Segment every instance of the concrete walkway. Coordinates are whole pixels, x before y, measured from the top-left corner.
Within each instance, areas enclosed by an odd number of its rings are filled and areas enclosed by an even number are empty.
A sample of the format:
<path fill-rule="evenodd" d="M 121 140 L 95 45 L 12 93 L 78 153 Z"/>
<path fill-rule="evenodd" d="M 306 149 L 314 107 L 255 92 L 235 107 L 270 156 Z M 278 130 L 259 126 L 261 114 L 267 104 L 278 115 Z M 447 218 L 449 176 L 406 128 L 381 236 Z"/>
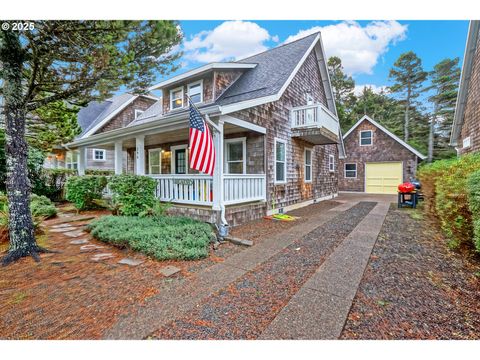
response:
<path fill-rule="evenodd" d="M 379 232 L 392 197 L 367 196 L 354 194 L 343 194 L 336 199 L 340 204 L 317 214 L 304 223 L 299 224 L 280 234 L 274 234 L 260 243 L 231 257 L 220 263 L 199 272 L 195 277 L 181 280 L 163 285 L 159 294 L 149 299 L 145 305 L 134 307 L 111 328 L 103 336 L 108 339 L 143 339 L 171 321 L 191 312 L 204 300 L 233 283 L 282 251 L 292 244 L 362 201 L 373 201 L 379 203 L 374 208 L 335 249 L 333 253 L 325 260 L 317 271 L 298 291 L 265 330 L 260 337 L 266 339 L 311 338 L 318 339 L 338 337 L 341 331 L 366 265 L 372 248 Z"/>
<path fill-rule="evenodd" d="M 268 238 L 262 240 L 262 242 L 227 259 L 222 263 L 217 264 L 201 271 L 195 277 L 164 285 L 160 290 L 159 294 L 150 298 L 144 306 L 132 308 L 127 316 L 120 318 L 118 322 L 103 335 L 105 339 L 143 339 L 167 322 L 177 318 L 191 309 L 197 304 L 210 295 L 224 288 L 243 275 L 282 250 L 300 238 L 336 216 L 345 210 L 336 211 L 335 202 L 329 211 L 320 212 L 311 217 L 308 221 L 294 226 L 281 234 L 273 234 Z"/>
<path fill-rule="evenodd" d="M 382 199 L 376 198 L 381 201 L 376 206 L 357 226 L 334 251 L 313 275 L 292 298 L 262 334 L 259 339 L 337 339 L 340 335 L 344 325 L 373 248 L 389 208 L 391 198 Z M 347 201 L 343 206 L 347 207 L 353 203 L 354 196 L 350 196 L 351 202 Z"/>

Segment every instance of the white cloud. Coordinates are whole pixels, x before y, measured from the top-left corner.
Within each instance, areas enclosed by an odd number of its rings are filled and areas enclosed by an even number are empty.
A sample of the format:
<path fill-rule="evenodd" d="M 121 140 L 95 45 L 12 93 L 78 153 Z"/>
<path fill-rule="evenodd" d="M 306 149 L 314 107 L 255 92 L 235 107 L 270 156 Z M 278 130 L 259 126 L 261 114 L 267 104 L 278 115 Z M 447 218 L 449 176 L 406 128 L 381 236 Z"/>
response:
<path fill-rule="evenodd" d="M 374 93 L 379 93 L 382 91 L 387 92 L 388 94 L 388 90 L 387 86 L 379 86 L 372 84 L 364 84 L 360 85 L 355 85 L 354 92 L 355 95 L 358 96 L 362 94 L 364 88 L 367 87 L 372 89 Z"/>
<path fill-rule="evenodd" d="M 267 30 L 261 27 L 257 23 L 246 21 L 225 21 L 214 29 L 209 31 L 203 31 L 194 35 L 183 43 L 183 50 L 185 54 L 185 59 L 192 61 L 203 62 L 211 62 L 229 60 L 237 60 L 264 51 L 268 48 L 264 43 L 269 40 L 278 41 L 278 38 L 272 37 Z"/>
<path fill-rule="evenodd" d="M 290 42 L 309 35 L 313 33 L 321 31 L 323 43 L 325 47 L 326 56 L 337 56 L 341 58 L 345 71 L 349 74 L 357 74 L 362 73 L 371 74 L 380 56 L 388 51 L 388 46 L 406 38 L 407 25 L 403 25 L 395 21 L 374 21 L 369 23 L 363 27 L 358 23 L 354 21 L 347 21 L 336 24 L 322 27 L 318 26 L 309 29 L 301 30 L 296 34 L 288 37 L 284 43 Z"/>

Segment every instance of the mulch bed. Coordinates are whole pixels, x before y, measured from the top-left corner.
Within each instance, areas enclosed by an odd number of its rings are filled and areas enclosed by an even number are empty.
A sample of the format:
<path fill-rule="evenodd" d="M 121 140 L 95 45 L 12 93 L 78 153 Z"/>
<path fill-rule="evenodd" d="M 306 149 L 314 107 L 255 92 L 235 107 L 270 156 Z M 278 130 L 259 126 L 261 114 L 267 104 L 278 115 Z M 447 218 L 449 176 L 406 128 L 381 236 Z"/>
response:
<path fill-rule="evenodd" d="M 180 281 L 201 269 L 222 261 L 233 254 L 243 250 L 242 247 L 227 243 L 221 245 L 217 251 L 212 250 L 208 258 L 196 261 L 154 261 L 140 254 L 118 249 L 110 245 L 89 239 L 90 243 L 105 247 L 100 252 L 113 254 L 114 258 L 98 262 L 91 261 L 92 253 L 81 253 L 78 245 L 69 244 L 72 239 L 61 233 L 49 232 L 41 239 L 41 245 L 61 253 L 41 255 L 41 263 L 36 263 L 30 258 L 24 258 L 9 266 L 0 268 L 0 339 L 99 339 L 105 330 L 111 327 L 119 315 L 123 314 L 132 304 L 141 304 L 148 298 L 156 294 L 162 282 Z M 182 269 L 180 273 L 171 278 L 165 278 L 159 271 L 168 264 Z M 124 257 L 141 258 L 145 263 L 135 267 L 117 264 Z M 107 212 L 83 212 L 82 215 L 100 216 Z M 47 232 L 49 226 L 61 220 L 57 218 L 45 222 Z M 85 225 L 84 221 L 70 223 L 75 226 Z M 0 253 L 1 257 L 6 253 Z"/>
<path fill-rule="evenodd" d="M 429 219 L 419 220 L 412 219 L 409 214 L 412 210 L 401 210 L 391 207 L 371 256 L 370 261 L 358 291 L 342 334 L 342 339 L 480 339 L 480 262 L 478 258 L 467 258 L 459 253 L 448 250 L 446 241 L 433 223 Z"/>
<path fill-rule="evenodd" d="M 148 338 L 165 339 L 253 339 L 257 338 L 281 310 L 335 248 L 373 208 L 376 203 L 363 202 L 338 215 L 329 222 L 321 225 L 260 265 L 235 281 L 225 288 L 203 300 L 197 307 L 180 318 L 166 324 Z"/>

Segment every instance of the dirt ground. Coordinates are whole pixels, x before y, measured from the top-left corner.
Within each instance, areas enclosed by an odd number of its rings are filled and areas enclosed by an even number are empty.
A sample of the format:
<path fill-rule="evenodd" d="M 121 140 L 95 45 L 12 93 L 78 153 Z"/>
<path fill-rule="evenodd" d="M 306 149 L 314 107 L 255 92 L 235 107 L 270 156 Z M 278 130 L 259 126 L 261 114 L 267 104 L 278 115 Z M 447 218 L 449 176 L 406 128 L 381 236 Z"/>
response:
<path fill-rule="evenodd" d="M 352 307 L 342 334 L 342 339 L 480 339 L 480 262 L 478 256 L 469 257 L 448 249 L 447 242 L 431 219 L 424 218 L 419 210 L 397 209 L 393 205 L 388 214 L 372 254 Z"/>

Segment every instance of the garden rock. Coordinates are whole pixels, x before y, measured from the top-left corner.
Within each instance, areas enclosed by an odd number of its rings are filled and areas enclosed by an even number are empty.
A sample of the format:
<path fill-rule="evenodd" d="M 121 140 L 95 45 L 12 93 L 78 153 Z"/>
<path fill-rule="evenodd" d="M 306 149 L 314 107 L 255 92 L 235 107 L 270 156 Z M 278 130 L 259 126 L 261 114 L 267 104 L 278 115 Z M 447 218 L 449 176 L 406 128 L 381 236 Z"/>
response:
<path fill-rule="evenodd" d="M 70 226 L 69 227 L 55 228 L 50 229 L 51 232 L 56 232 L 54 233 L 63 232 L 68 232 L 77 230 L 78 228 Z"/>
<path fill-rule="evenodd" d="M 169 265 L 161 269 L 160 271 L 165 277 L 169 277 L 181 271 L 181 269 L 174 266 Z"/>
<path fill-rule="evenodd" d="M 88 243 L 90 242 L 86 239 L 80 239 L 76 240 L 70 241 L 70 244 L 77 245 L 89 244 Z"/>
<path fill-rule="evenodd" d="M 103 246 L 99 246 L 92 244 L 87 244 L 89 245 L 84 245 L 80 247 L 80 251 L 82 252 L 86 252 L 97 251 L 95 250 L 99 249 L 103 248 Z"/>
<path fill-rule="evenodd" d="M 97 254 L 91 257 L 91 260 L 95 261 L 99 261 L 109 259 L 114 257 L 115 256 L 111 253 L 100 253 L 102 254 Z"/>
<path fill-rule="evenodd" d="M 124 258 L 117 262 L 120 264 L 122 264 L 132 266 L 137 266 L 143 263 L 145 261 L 136 259 L 128 258 Z"/>
<path fill-rule="evenodd" d="M 83 230 L 77 230 L 75 231 L 71 231 L 63 233 L 67 236 L 72 237 L 78 237 L 86 234 L 85 233 Z"/>

